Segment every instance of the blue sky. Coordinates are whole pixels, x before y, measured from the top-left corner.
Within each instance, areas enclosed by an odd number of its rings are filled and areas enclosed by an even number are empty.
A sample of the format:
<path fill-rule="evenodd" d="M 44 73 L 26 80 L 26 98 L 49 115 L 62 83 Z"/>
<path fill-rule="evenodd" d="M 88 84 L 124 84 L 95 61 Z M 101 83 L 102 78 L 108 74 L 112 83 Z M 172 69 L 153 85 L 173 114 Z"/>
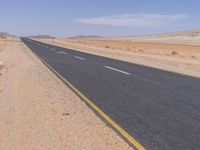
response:
<path fill-rule="evenodd" d="M 163 32 L 188 30 L 195 28 L 200 28 L 200 9 L 199 11 L 200 1 L 196 0 L 123 0 L 0 0 L 0 31 L 6 31 L 21 36 L 41 34 L 46 34 L 61 37 L 75 36 L 80 34 L 89 35 L 114 36 L 122 36 L 139 35 Z"/>

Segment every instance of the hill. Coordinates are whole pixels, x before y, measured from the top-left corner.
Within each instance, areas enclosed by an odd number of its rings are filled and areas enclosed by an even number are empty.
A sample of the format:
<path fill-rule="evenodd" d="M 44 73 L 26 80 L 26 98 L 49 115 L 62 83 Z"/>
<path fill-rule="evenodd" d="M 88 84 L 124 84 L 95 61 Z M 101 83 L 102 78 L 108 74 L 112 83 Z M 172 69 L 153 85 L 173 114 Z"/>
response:
<path fill-rule="evenodd" d="M 138 36 L 121 37 L 117 37 L 111 38 L 109 39 L 118 40 L 125 40 L 135 42 L 140 42 L 157 43 L 174 44 L 178 44 L 195 45 L 200 45 L 200 29 L 195 29 L 193 30 L 177 32 L 174 32 L 164 33 L 148 35 Z"/>
<path fill-rule="evenodd" d="M 7 39 L 5 38 L 13 37 L 17 37 L 15 35 L 5 32 L 0 32 L 0 38 Z"/>
<path fill-rule="evenodd" d="M 79 35 L 77 36 L 68 38 L 71 39 L 76 39 L 89 38 L 103 38 L 101 36 L 93 35 Z"/>
<path fill-rule="evenodd" d="M 200 29 L 196 29 L 192 30 L 179 32 L 171 32 L 167 33 L 155 34 L 149 36 L 158 37 L 182 37 L 180 36 L 189 37 L 195 37 L 200 36 Z"/>
<path fill-rule="evenodd" d="M 44 39 L 55 39 L 55 37 L 48 35 L 36 35 L 34 36 L 28 36 L 31 38 Z"/>

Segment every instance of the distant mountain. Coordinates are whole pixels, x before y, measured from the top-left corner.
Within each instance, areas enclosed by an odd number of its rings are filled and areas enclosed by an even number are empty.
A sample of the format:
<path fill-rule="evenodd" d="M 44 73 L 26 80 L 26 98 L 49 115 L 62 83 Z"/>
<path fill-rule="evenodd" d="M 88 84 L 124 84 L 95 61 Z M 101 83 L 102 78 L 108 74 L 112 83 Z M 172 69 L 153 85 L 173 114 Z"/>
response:
<path fill-rule="evenodd" d="M 15 35 L 5 32 L 0 32 L 0 36 L 1 38 L 5 38 L 6 39 L 8 37 L 17 37 Z"/>
<path fill-rule="evenodd" d="M 48 35 L 36 35 L 34 36 L 28 36 L 31 38 L 46 39 L 55 39 L 55 37 Z"/>
<path fill-rule="evenodd" d="M 93 35 L 77 35 L 79 36 L 71 37 L 70 38 L 70 39 L 74 39 L 87 38 L 103 38 L 101 36 Z"/>

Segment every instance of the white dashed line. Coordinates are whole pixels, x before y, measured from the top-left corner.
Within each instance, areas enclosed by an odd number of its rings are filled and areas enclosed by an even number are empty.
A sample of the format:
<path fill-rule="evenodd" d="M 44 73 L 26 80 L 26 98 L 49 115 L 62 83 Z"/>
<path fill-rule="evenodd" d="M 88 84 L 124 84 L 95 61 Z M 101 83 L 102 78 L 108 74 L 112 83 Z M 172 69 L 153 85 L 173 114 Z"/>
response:
<path fill-rule="evenodd" d="M 78 56 L 73 56 L 76 58 L 81 60 L 85 60 L 86 59 Z"/>
<path fill-rule="evenodd" d="M 55 51 L 56 49 L 55 48 L 51 48 L 51 50 Z"/>
<path fill-rule="evenodd" d="M 55 53 L 64 54 L 68 54 L 68 53 L 60 51 Z"/>
<path fill-rule="evenodd" d="M 117 69 L 112 67 L 106 66 L 104 67 L 107 68 L 121 73 L 128 75 L 130 75 L 130 73 Z"/>

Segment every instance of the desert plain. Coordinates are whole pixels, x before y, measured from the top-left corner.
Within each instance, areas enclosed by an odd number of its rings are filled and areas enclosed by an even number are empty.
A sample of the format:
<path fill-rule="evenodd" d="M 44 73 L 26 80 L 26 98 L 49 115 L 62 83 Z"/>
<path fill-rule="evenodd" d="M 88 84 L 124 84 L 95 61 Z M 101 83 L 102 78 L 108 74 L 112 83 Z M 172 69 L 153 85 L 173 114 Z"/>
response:
<path fill-rule="evenodd" d="M 129 62 L 147 66 L 182 74 L 196 77 L 200 77 L 200 30 L 193 30 L 195 31 L 163 34 L 147 36 L 133 37 L 124 37 L 102 38 L 67 38 L 45 39 L 34 39 L 36 40 L 59 46 L 76 50 L 84 52 L 102 56 L 116 59 Z"/>
<path fill-rule="evenodd" d="M 0 149 L 11 150 L 13 149 L 18 150 L 65 150 L 69 149 L 70 150 L 99 150 L 114 149 L 118 150 L 125 149 L 132 149 L 112 128 L 103 121 L 77 96 L 40 61 L 24 44 L 18 37 L 0 38 L 0 115 Z"/>
<path fill-rule="evenodd" d="M 34 149 L 68 149 L 72 150 L 87 149 L 93 149 L 97 150 L 106 149 L 132 149 L 111 127 L 102 120 L 78 97 L 67 87 L 47 68 L 40 61 L 31 50 L 22 43 L 18 37 L 7 37 L 5 38 L 0 38 L 0 112 L 0 149 L 13 149 L 17 150 Z M 125 61 L 137 64 L 169 71 L 180 74 L 196 77 L 200 78 L 200 36 L 198 31 L 192 34 L 187 33 L 165 34 L 149 36 L 133 37 L 94 38 L 67 38 L 45 39 L 33 39 L 43 42 L 88 53 Z"/>

